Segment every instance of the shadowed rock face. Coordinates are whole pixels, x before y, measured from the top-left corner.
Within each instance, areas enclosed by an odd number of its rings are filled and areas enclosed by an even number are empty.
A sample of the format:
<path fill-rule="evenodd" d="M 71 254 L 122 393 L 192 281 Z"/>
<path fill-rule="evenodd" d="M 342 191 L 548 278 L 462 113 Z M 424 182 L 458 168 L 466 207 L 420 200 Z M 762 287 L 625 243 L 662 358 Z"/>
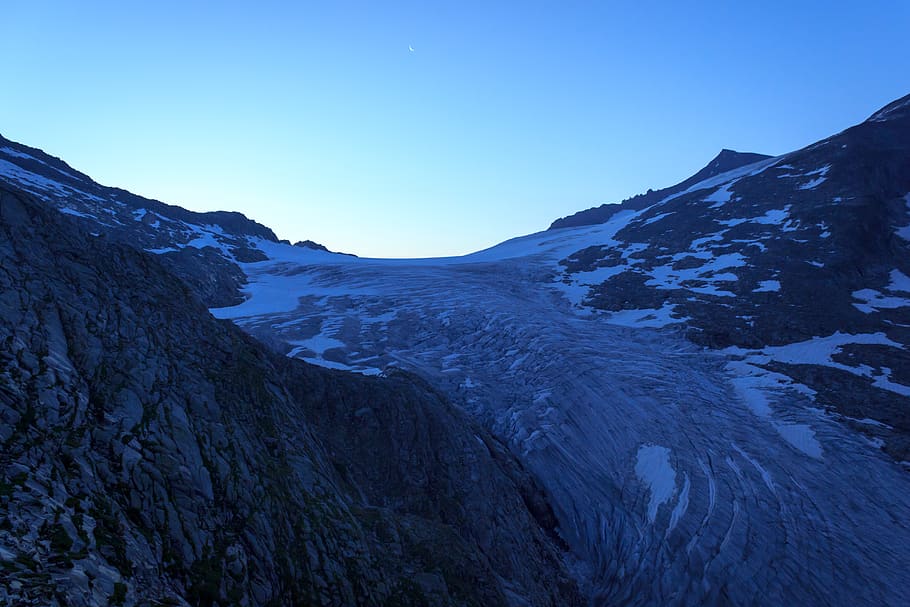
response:
<path fill-rule="evenodd" d="M 0 189 L 0 522 L 0 597 L 16 605 L 179 604 L 302 605 L 569 605 L 582 603 L 561 562 L 560 549 L 553 537 L 554 517 L 538 486 L 502 446 L 430 388 L 403 373 L 386 378 L 367 378 L 321 369 L 271 353 L 231 324 L 213 319 L 199 301 L 153 257 L 79 232 L 72 221 L 42 208 L 22 194 Z"/>

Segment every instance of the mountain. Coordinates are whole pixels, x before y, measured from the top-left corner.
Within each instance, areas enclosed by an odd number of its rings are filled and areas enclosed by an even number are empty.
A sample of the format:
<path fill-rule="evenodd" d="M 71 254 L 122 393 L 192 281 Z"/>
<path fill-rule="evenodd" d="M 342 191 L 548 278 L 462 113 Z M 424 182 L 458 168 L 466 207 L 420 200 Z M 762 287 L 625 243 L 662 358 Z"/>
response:
<path fill-rule="evenodd" d="M 618 204 L 611 244 L 582 248 L 560 261 L 562 282 L 572 285 L 591 285 L 582 300 L 591 307 L 615 314 L 628 314 L 630 310 L 647 310 L 686 331 L 689 338 L 784 375 L 817 393 L 817 401 L 851 418 L 876 420 L 889 429 L 881 435 L 887 451 L 899 460 L 910 460 L 910 418 L 907 414 L 910 394 L 910 331 L 910 235 L 907 231 L 910 175 L 910 98 L 901 99 L 876 113 L 869 120 L 832 137 L 779 158 L 763 160 L 705 179 L 641 209 Z"/>
<path fill-rule="evenodd" d="M 483 429 L 423 382 L 403 372 L 373 379 L 322 369 L 272 353 L 231 324 L 214 320 L 194 293 L 154 256 L 79 229 L 86 222 L 54 211 L 22 189 L 0 186 L 0 499 L 0 600 L 9 605 L 581 605 L 581 598 L 563 563 L 564 546 L 555 534 L 555 519 L 543 492 L 513 456 Z M 127 229 L 113 216 L 103 218 L 113 231 Z"/>
<path fill-rule="evenodd" d="M 141 255 L 188 277 L 184 284 L 217 318 L 228 319 L 275 353 L 334 369 L 396 379 L 403 372 L 453 407 L 447 425 L 482 428 L 502 443 L 541 493 L 524 502 L 553 551 L 569 549 L 567 569 L 594 605 L 704 605 L 759 604 L 901 605 L 910 579 L 910 450 L 908 341 L 910 204 L 910 97 L 904 97 L 842 133 L 778 158 L 723 152 L 702 171 L 674 187 L 577 214 L 550 228 L 464 257 L 416 260 L 361 259 L 218 227 L 209 241 L 199 238 L 141 246 Z M 40 178 L 57 183 L 49 166 L 6 155 L 0 177 L 12 190 L 29 188 L 49 206 L 67 213 L 69 192 L 51 184 L 38 190 Z M 213 291 L 181 266 L 201 263 L 195 257 L 208 256 L 234 278 Z M 106 226 L 101 209 L 74 220 L 103 242 L 111 231 L 134 229 L 127 221 Z M 384 476 L 376 475 L 373 495 L 381 495 Z M 540 567 L 561 580 L 559 564 Z M 117 202 L 97 193 L 99 209 Z M 318 426 L 331 435 L 335 425 Z"/>

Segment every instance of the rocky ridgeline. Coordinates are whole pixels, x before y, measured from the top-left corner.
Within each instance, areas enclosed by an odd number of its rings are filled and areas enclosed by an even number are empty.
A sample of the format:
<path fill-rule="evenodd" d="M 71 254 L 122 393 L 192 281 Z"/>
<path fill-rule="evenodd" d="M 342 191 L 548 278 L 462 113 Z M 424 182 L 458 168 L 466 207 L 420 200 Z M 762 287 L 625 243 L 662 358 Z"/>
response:
<path fill-rule="evenodd" d="M 534 481 L 495 439 L 425 385 L 404 373 L 382 378 L 368 378 L 316 368 L 272 353 L 231 324 L 213 319 L 199 299 L 156 258 L 79 231 L 76 221 L 44 208 L 26 194 L 0 188 L 0 545 L 0 601 L 13 605 L 570 605 L 582 602 L 563 565 L 552 512 Z"/>
<path fill-rule="evenodd" d="M 562 228 L 576 227 L 600 224 L 608 220 L 622 210 L 640 210 L 659 202 L 671 195 L 679 193 L 705 180 L 743 166 L 767 159 L 772 157 L 766 155 L 753 153 L 742 153 L 727 149 L 723 149 L 711 162 L 695 174 L 683 181 L 673 186 L 657 190 L 650 189 L 645 193 L 634 196 L 624 200 L 619 205 L 609 203 L 574 213 L 572 215 L 555 220 L 550 226 L 550 230 Z"/>
<path fill-rule="evenodd" d="M 272 230 L 247 218 L 240 213 L 223 211 L 199 213 L 139 196 L 118 188 L 102 186 L 57 158 L 36 149 L 0 137 L 0 181 L 33 195 L 47 204 L 70 216 L 88 232 L 102 235 L 112 241 L 157 253 L 166 267 L 190 285 L 208 305 L 233 305 L 243 300 L 239 290 L 245 279 L 237 263 L 259 261 L 266 258 L 255 246 L 258 240 L 278 241 Z"/>

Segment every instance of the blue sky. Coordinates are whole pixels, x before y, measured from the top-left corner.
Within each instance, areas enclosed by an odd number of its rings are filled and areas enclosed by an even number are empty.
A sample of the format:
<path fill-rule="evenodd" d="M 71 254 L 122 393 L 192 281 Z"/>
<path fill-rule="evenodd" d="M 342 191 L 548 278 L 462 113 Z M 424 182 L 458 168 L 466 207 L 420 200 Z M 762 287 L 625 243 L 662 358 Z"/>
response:
<path fill-rule="evenodd" d="M 779 155 L 859 122 L 887 102 L 910 92 L 907 43 L 910 2 L 735 2 L 414 2 L 56 2 L 14 0 L 4 4 L 0 40 L 0 134 L 58 156 L 101 182 L 195 210 L 239 210 L 274 229 L 281 238 L 317 240 L 336 250 L 371 256 L 400 257 L 458 254 L 480 249 L 511 237 L 544 229 L 558 216 L 677 182 L 701 167 L 723 147 Z"/>

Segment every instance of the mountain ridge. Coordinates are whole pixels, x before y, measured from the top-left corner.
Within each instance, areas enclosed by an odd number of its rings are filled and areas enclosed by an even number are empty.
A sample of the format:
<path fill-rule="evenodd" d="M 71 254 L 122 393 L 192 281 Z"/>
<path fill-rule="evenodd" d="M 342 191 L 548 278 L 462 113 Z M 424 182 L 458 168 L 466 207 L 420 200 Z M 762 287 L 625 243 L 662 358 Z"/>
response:
<path fill-rule="evenodd" d="M 743 166 L 767 159 L 772 157 L 766 155 L 748 152 L 739 152 L 724 148 L 710 162 L 697 172 L 688 178 L 672 186 L 656 190 L 649 189 L 646 193 L 641 194 L 625 199 L 619 203 L 608 203 L 577 212 L 565 217 L 555 220 L 548 229 L 550 230 L 568 227 L 580 227 L 604 222 L 620 211 L 629 209 L 638 210 L 711 177 Z"/>
<path fill-rule="evenodd" d="M 97 183 L 90 176 L 75 169 L 61 159 L 36 148 L 7 139 L 0 133 L 0 148 L 6 148 L 7 162 L 12 162 L 25 169 L 36 168 L 35 163 L 42 164 L 52 169 L 67 183 L 77 184 L 84 188 L 87 184 L 90 189 L 99 189 L 111 198 L 136 207 L 143 207 L 172 219 L 194 224 L 215 224 L 234 231 L 241 235 L 257 236 L 272 241 L 278 240 L 273 231 L 266 226 L 246 217 L 243 213 L 236 211 L 212 211 L 202 212 L 192 211 L 180 206 L 141 196 L 119 187 L 105 186 Z"/>

